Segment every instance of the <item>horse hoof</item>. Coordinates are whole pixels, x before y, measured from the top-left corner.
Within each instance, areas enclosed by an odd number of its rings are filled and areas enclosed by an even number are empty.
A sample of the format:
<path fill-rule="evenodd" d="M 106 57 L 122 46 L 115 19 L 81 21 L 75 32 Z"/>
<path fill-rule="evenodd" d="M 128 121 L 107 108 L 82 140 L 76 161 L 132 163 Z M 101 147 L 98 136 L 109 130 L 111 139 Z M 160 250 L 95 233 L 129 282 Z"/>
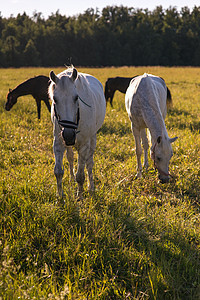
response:
<path fill-rule="evenodd" d="M 83 200 L 83 191 L 78 190 L 76 194 L 77 201 L 79 201 Z"/>

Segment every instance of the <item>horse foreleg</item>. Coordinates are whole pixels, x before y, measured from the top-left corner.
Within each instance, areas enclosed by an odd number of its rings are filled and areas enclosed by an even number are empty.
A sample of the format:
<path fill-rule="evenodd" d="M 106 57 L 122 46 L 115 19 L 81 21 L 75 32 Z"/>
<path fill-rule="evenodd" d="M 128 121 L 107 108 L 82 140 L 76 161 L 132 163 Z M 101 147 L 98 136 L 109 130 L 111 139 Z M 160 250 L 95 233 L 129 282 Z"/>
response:
<path fill-rule="evenodd" d="M 74 155 L 72 147 L 67 147 L 67 151 L 66 154 L 69 164 L 70 171 L 70 175 L 72 180 L 75 181 L 74 171 L 73 169 Z"/>
<path fill-rule="evenodd" d="M 137 176 L 135 177 L 140 178 L 142 177 L 142 168 L 141 159 L 142 151 L 141 142 L 140 131 L 133 127 L 133 124 L 132 126 L 132 130 L 135 140 L 136 148 L 137 164 Z"/>
<path fill-rule="evenodd" d="M 78 153 L 78 167 L 76 175 L 76 180 L 78 184 L 78 197 L 81 198 L 82 198 L 83 186 L 85 180 L 84 167 L 85 169 L 86 160 L 88 156 L 89 148 L 89 142 L 88 141 L 83 147 L 79 148 Z"/>
<path fill-rule="evenodd" d="M 55 158 L 55 162 L 54 173 L 56 177 L 57 183 L 57 189 L 59 197 L 63 197 L 64 195 L 62 187 L 62 180 L 64 173 L 63 160 L 63 156 L 65 149 L 64 145 L 60 142 L 59 137 L 58 140 L 55 136 L 54 141 L 53 147 Z"/>
<path fill-rule="evenodd" d="M 41 100 L 35 99 L 36 101 L 37 107 L 38 119 L 40 119 L 41 115 Z"/>
<path fill-rule="evenodd" d="M 90 143 L 90 148 L 87 161 L 86 162 L 86 167 L 88 172 L 89 182 L 89 189 L 92 193 L 94 191 L 94 187 L 93 172 L 92 173 L 94 163 L 93 159 L 93 155 L 96 147 L 96 134 L 91 138 Z"/>
<path fill-rule="evenodd" d="M 45 99 L 44 101 L 49 111 L 50 113 L 51 111 L 51 107 L 50 103 L 48 99 Z"/>
<path fill-rule="evenodd" d="M 149 166 L 148 159 L 148 152 L 149 146 L 148 139 L 146 134 L 146 130 L 144 129 L 142 130 L 141 131 L 141 135 L 142 141 L 144 152 L 144 166 L 147 170 Z"/>

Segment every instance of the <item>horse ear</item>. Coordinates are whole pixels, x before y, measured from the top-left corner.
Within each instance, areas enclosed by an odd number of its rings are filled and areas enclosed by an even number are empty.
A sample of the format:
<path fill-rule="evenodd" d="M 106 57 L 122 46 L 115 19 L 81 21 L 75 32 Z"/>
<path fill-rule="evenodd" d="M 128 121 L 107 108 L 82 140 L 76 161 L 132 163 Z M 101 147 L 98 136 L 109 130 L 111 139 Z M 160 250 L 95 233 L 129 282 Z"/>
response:
<path fill-rule="evenodd" d="M 55 83 L 57 83 L 59 79 L 52 70 L 50 73 L 50 79 Z"/>
<path fill-rule="evenodd" d="M 77 79 L 78 73 L 76 69 L 77 68 L 73 68 L 73 73 L 72 71 L 71 79 L 74 81 Z"/>
<path fill-rule="evenodd" d="M 162 139 L 162 137 L 160 135 L 157 139 L 157 142 L 159 145 Z"/>
<path fill-rule="evenodd" d="M 13 91 L 11 90 L 13 89 L 9 88 L 9 92 Z"/>
<path fill-rule="evenodd" d="M 171 143 L 175 142 L 178 138 L 179 137 L 175 137 L 170 139 L 169 138 L 170 143 Z"/>

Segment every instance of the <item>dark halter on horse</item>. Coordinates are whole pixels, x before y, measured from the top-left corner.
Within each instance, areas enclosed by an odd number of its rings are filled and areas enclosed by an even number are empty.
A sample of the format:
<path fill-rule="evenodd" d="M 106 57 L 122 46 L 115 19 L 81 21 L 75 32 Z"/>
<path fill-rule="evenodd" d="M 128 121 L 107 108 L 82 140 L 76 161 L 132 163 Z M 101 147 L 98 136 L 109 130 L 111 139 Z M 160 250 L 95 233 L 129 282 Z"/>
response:
<path fill-rule="evenodd" d="M 57 112 L 55 102 L 54 105 L 54 110 L 55 116 L 58 122 L 58 124 L 64 128 L 77 129 L 78 127 L 80 117 L 79 108 L 78 106 L 77 116 L 77 120 L 76 123 L 71 121 L 65 120 L 60 120 L 60 118 Z"/>
<path fill-rule="evenodd" d="M 71 146 L 75 144 L 76 136 L 76 134 L 80 131 L 76 131 L 78 127 L 79 123 L 80 117 L 79 105 L 78 107 L 76 119 L 76 122 L 74 122 L 66 120 L 60 120 L 60 118 L 57 112 L 56 108 L 56 104 L 54 102 L 54 113 L 58 123 L 63 129 L 62 128 L 62 133 L 63 139 L 64 139 L 67 146 Z M 89 105 L 78 96 L 78 97 L 82 103 L 84 103 L 86 106 L 91 107 L 90 105 Z"/>
<path fill-rule="evenodd" d="M 62 133 L 62 136 L 65 142 L 66 146 L 72 146 L 75 144 L 77 131 L 76 131 L 78 127 L 79 123 L 80 115 L 79 111 L 79 107 L 78 106 L 77 114 L 77 118 L 76 122 L 74 122 L 66 120 L 60 120 L 60 118 L 57 112 L 56 108 L 56 104 L 54 102 L 54 110 L 55 116 L 59 125 L 63 128 L 61 129 Z"/>
<path fill-rule="evenodd" d="M 154 167 L 156 171 L 156 168 L 160 174 L 166 176 L 170 176 L 172 179 L 173 177 L 169 172 L 167 173 L 160 169 L 157 165 L 155 159 L 155 151 L 156 145 L 159 143 L 156 142 L 152 150 L 152 154 L 151 157 L 154 163 Z"/>

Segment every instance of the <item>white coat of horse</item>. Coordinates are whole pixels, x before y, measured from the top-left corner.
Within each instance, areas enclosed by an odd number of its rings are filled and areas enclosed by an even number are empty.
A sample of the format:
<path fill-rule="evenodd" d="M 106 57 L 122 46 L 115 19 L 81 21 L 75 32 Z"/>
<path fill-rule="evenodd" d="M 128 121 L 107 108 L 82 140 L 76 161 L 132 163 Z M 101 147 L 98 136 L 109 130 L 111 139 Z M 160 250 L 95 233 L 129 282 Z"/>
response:
<path fill-rule="evenodd" d="M 159 77 L 146 73 L 142 75 L 135 77 L 130 83 L 125 96 L 125 104 L 131 123 L 132 131 L 135 139 L 137 162 L 137 178 L 142 177 L 142 170 L 141 157 L 142 153 L 141 140 L 144 148 L 144 167 L 147 169 L 149 165 L 148 162 L 148 147 L 149 149 L 148 140 L 146 134 L 146 127 L 149 130 L 152 144 L 151 149 L 151 158 L 153 159 L 155 168 L 158 170 L 159 176 L 161 183 L 167 183 L 170 177 L 169 170 L 169 163 L 173 153 L 171 143 L 175 141 L 177 137 L 170 139 L 168 135 L 164 121 L 167 113 L 167 107 L 166 103 L 167 95 L 167 88 L 164 80 Z"/>
<path fill-rule="evenodd" d="M 53 147 L 55 158 L 55 164 L 54 171 L 57 181 L 57 188 L 59 196 L 63 196 L 62 180 L 64 172 L 63 163 L 63 156 L 66 149 L 67 151 L 67 157 L 69 164 L 71 177 L 75 179 L 73 168 L 73 162 L 74 156 L 72 148 L 73 144 L 78 152 L 78 167 L 76 175 L 76 180 L 78 184 L 78 196 L 81 197 L 85 178 L 84 169 L 86 164 L 89 178 L 89 189 L 93 191 L 94 189 L 94 184 L 92 171 L 94 162 L 93 161 L 93 156 L 96 146 L 96 136 L 97 132 L 101 127 L 104 121 L 106 109 L 106 103 L 102 84 L 93 76 L 86 74 L 77 72 L 76 68 L 71 67 L 57 75 L 52 71 L 50 73 L 50 78 L 52 82 L 49 88 L 49 93 L 52 100 L 51 114 L 54 127 L 54 140 Z"/>

